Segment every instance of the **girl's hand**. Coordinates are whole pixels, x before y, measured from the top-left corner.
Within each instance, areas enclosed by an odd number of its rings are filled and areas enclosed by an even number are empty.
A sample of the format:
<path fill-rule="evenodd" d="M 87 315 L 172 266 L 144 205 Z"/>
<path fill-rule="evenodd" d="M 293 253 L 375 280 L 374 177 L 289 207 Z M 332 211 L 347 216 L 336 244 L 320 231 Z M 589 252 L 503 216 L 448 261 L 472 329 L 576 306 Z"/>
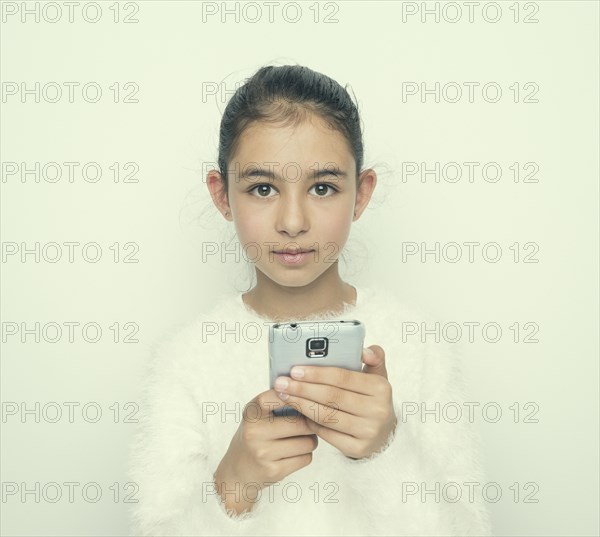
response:
<path fill-rule="evenodd" d="M 357 459 L 367 457 L 381 448 L 395 429 L 397 421 L 393 405 L 392 388 L 387 379 L 384 350 L 376 345 L 369 347 L 373 352 L 372 356 L 368 349 L 364 349 L 362 359 L 366 366 L 361 373 L 337 367 L 319 366 L 294 366 L 291 373 L 292 377 L 280 377 L 276 380 L 275 389 L 285 403 L 294 408 L 306 416 L 309 429 L 325 441 L 336 447 L 348 457 Z M 302 370 L 305 376 L 301 377 L 296 375 L 297 370 Z M 277 382 L 280 380 L 287 381 L 287 388 Z"/>
<path fill-rule="evenodd" d="M 213 476 L 217 491 L 225 502 L 226 510 L 233 510 L 238 514 L 246 510 L 251 510 L 258 496 L 258 490 L 269 486 L 281 480 L 288 475 L 312 463 L 312 453 L 318 445 L 318 438 L 309 427 L 305 416 L 276 416 L 272 414 L 273 409 L 285 406 L 272 389 L 256 395 L 244 408 L 243 419 L 234 435 L 226 452 Z"/>

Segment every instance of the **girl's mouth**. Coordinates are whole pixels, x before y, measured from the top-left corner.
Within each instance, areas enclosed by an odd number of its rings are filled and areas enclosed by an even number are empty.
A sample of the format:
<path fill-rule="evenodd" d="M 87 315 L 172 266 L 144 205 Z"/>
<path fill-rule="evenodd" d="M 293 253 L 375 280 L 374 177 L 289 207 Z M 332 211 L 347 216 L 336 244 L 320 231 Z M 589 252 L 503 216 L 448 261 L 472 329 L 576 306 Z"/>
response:
<path fill-rule="evenodd" d="M 306 261 L 314 250 L 297 250 L 295 251 L 274 251 L 275 254 L 278 260 L 287 265 L 296 265 L 301 264 Z"/>

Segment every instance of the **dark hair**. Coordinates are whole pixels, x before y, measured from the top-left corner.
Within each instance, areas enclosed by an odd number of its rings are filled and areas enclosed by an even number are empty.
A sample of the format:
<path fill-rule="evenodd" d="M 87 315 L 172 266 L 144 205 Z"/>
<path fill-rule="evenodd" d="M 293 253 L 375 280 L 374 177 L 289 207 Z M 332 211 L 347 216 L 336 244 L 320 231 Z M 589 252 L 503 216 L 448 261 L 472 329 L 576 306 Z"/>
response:
<path fill-rule="evenodd" d="M 228 163 L 235 152 L 242 132 L 253 122 L 264 122 L 290 126 L 298 125 L 312 113 L 318 115 L 332 128 L 343 134 L 355 159 L 357 180 L 363 164 L 363 144 L 359 113 L 347 90 L 330 77 L 299 65 L 285 65 L 283 66 L 265 66 L 260 69 L 240 87 L 236 91 L 229 101 L 224 111 L 220 126 L 218 165 L 228 191 Z"/>

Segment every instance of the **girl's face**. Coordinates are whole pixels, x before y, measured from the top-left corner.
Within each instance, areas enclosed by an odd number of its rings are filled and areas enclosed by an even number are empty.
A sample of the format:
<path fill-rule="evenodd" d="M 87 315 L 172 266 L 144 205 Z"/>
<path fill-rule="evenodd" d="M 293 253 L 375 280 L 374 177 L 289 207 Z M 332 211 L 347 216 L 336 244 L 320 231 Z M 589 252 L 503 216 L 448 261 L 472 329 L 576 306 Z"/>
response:
<path fill-rule="evenodd" d="M 257 268 L 279 285 L 295 287 L 309 284 L 334 265 L 347 241 L 352 221 L 359 217 L 370 198 L 377 178 L 371 169 L 364 173 L 367 179 L 357 193 L 355 163 L 343 134 L 331 129 L 317 117 L 310 115 L 310 119 L 295 127 L 270 126 L 263 123 L 253 123 L 241 135 L 238 147 L 229 164 L 229 210 L 233 217 L 237 234 L 248 260 L 254 262 Z M 312 250 L 300 259 L 275 253 L 284 250 Z"/>

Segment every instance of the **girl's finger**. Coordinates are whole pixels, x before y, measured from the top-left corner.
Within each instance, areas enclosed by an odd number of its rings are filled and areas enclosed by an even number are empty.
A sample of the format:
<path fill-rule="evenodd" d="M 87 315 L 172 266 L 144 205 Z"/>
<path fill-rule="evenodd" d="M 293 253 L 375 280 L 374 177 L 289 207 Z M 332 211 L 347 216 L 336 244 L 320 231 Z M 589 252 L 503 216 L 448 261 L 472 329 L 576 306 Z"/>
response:
<path fill-rule="evenodd" d="M 301 382 L 308 382 L 316 384 L 324 384 L 339 387 L 346 390 L 365 395 L 375 395 L 378 391 L 377 387 L 380 382 L 385 382 L 388 380 L 378 375 L 374 375 L 366 374 L 361 371 L 354 371 L 343 368 L 330 366 L 294 366 L 291 371 L 291 377 Z"/>

